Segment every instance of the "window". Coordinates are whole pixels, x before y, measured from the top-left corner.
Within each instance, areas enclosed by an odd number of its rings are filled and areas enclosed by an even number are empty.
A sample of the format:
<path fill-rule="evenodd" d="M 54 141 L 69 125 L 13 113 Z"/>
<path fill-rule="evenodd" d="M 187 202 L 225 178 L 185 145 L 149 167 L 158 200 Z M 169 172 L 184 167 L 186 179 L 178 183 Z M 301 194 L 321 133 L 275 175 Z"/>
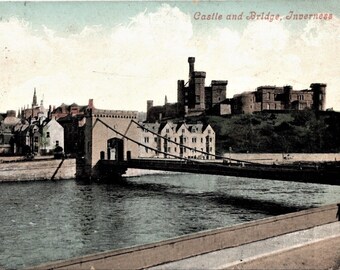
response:
<path fill-rule="evenodd" d="M 212 138 L 210 138 L 209 141 L 212 142 Z"/>
<path fill-rule="evenodd" d="M 56 144 L 56 146 L 59 146 L 59 141 L 57 139 Z"/>
<path fill-rule="evenodd" d="M 144 143 L 149 143 L 149 137 L 144 137 Z"/>
<path fill-rule="evenodd" d="M 177 148 L 175 146 L 174 151 L 177 152 Z"/>
<path fill-rule="evenodd" d="M 186 143 L 186 138 L 183 138 L 183 143 Z"/>
<path fill-rule="evenodd" d="M 168 152 L 170 153 L 171 152 L 171 148 L 169 146 L 168 148 Z"/>
<path fill-rule="evenodd" d="M 177 138 L 174 138 L 174 142 L 177 142 Z"/>
<path fill-rule="evenodd" d="M 154 140 L 154 142 L 157 142 L 157 137 L 155 137 Z"/>
<path fill-rule="evenodd" d="M 196 143 L 197 141 L 196 137 L 193 137 L 192 139 L 192 143 Z"/>
<path fill-rule="evenodd" d="M 185 131 L 185 129 L 182 129 L 182 133 L 186 132 Z"/>
<path fill-rule="evenodd" d="M 145 152 L 148 153 L 148 149 L 149 148 L 145 147 Z"/>
<path fill-rule="evenodd" d="M 38 137 L 34 137 L 34 142 L 38 143 L 36 142 L 38 142 Z"/>
<path fill-rule="evenodd" d="M 166 133 L 169 133 L 169 129 L 166 129 Z"/>
<path fill-rule="evenodd" d="M 203 143 L 203 138 L 201 138 L 201 143 Z"/>
<path fill-rule="evenodd" d="M 208 130 L 208 134 L 211 134 L 211 130 Z"/>
<path fill-rule="evenodd" d="M 212 152 L 212 147 L 210 147 L 209 150 L 209 152 Z"/>

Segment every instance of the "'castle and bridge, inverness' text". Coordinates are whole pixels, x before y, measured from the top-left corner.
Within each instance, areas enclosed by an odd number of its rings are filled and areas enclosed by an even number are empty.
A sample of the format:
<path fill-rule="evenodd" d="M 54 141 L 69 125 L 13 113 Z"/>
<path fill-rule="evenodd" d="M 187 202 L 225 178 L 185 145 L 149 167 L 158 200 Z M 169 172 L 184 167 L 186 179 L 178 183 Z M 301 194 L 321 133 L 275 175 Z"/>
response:
<path fill-rule="evenodd" d="M 330 20 L 334 17 L 332 13 L 309 13 L 311 14 L 295 13 L 294 11 L 290 11 L 288 14 L 283 16 L 277 13 L 267 12 L 258 12 L 252 11 L 247 14 L 243 12 L 236 14 L 223 14 L 218 12 L 208 13 L 204 13 L 197 11 L 199 12 L 195 12 L 193 16 L 194 20 L 209 21 L 233 20 L 246 20 L 250 21 L 263 20 L 271 22 L 275 21 L 288 20 Z"/>

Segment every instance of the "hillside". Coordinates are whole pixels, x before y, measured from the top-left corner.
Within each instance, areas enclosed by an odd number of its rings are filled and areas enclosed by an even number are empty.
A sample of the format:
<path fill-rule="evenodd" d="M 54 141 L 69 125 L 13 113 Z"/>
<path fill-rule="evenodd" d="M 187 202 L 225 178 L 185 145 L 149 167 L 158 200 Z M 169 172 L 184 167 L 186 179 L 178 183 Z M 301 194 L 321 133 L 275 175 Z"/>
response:
<path fill-rule="evenodd" d="M 219 154 L 227 152 L 231 146 L 232 152 L 248 152 L 299 153 L 311 153 L 340 152 L 340 113 L 334 112 L 323 112 L 318 116 L 312 111 L 306 110 L 304 111 L 296 111 L 289 113 L 271 113 L 251 114 L 235 115 L 226 117 L 216 116 L 202 116 L 188 119 L 189 122 L 194 121 L 201 121 L 204 123 L 210 123 L 216 132 L 216 136 L 217 142 L 215 151 Z"/>

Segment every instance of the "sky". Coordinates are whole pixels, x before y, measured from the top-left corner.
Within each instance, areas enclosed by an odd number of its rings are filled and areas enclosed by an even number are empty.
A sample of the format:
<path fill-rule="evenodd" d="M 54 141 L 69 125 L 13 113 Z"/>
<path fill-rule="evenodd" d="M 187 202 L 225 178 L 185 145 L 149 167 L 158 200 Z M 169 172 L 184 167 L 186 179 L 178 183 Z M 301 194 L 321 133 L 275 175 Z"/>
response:
<path fill-rule="evenodd" d="M 0 2 L 0 112 L 31 106 L 34 87 L 37 91 L 38 101 L 43 100 L 44 106 L 76 103 L 84 106 L 93 98 L 95 107 L 103 109 L 146 111 L 146 100 L 154 100 L 154 105 L 163 105 L 165 94 L 169 102 L 177 102 L 177 80 L 188 80 L 188 57 L 196 57 L 195 70 L 207 72 L 206 85 L 210 85 L 211 80 L 228 80 L 227 97 L 246 91 L 253 91 L 260 85 L 292 85 L 295 90 L 308 89 L 311 83 L 327 83 L 326 107 L 340 111 L 340 97 L 338 89 L 340 82 L 340 9 L 339 0 L 275 0 L 252 0 L 206 1 L 195 0 L 191 1 L 108 1 L 84 2 Z M 290 13 L 306 15 L 302 20 L 288 19 Z M 262 14 L 278 15 L 278 20 L 268 21 Z M 309 18 L 308 14 L 318 14 L 322 19 Z M 252 19 L 251 12 L 261 16 L 257 19 Z M 228 15 L 235 15 L 239 20 L 230 20 Z M 204 20 L 209 14 L 214 20 Z"/>

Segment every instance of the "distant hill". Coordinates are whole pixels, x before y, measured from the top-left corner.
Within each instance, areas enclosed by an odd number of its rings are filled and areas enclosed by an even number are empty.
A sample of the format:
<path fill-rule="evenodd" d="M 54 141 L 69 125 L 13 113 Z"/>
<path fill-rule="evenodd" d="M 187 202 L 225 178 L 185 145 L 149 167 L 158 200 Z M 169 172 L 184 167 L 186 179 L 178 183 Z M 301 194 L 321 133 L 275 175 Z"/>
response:
<path fill-rule="evenodd" d="M 230 146 L 233 152 L 248 152 L 299 153 L 313 153 L 340 152 L 340 113 L 336 112 L 321 112 L 317 115 L 312 110 L 306 110 L 302 111 L 295 111 L 287 113 L 268 112 L 264 112 L 257 114 L 249 114 L 235 115 L 226 117 L 216 116 L 202 116 L 188 119 L 188 121 L 201 121 L 204 123 L 210 123 L 216 132 L 216 137 L 217 141 L 216 148 L 216 153 L 221 154 L 229 151 Z"/>

